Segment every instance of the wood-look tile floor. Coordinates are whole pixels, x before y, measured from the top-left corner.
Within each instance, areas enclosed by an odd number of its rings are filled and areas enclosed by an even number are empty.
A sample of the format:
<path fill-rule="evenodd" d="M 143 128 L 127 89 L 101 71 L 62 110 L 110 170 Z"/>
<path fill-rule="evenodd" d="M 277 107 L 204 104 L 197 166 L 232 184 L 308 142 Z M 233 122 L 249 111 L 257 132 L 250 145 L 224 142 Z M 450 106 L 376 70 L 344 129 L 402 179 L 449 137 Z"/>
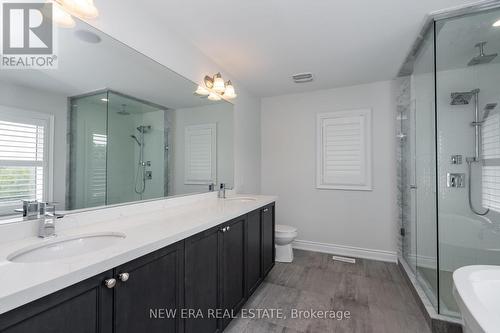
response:
<path fill-rule="evenodd" d="M 269 316 L 263 319 L 240 318 L 233 320 L 224 332 L 237 333 L 243 332 L 320 333 L 324 332 L 397 333 L 431 333 L 422 313 L 412 295 L 410 290 L 396 264 L 360 259 L 354 264 L 332 261 L 331 255 L 306 251 L 294 250 L 295 258 L 292 264 L 277 263 L 266 279 L 245 305 L 244 309 L 282 309 L 284 315 L 279 318 Z M 322 319 L 290 318 L 292 309 L 350 311 L 350 319 Z"/>

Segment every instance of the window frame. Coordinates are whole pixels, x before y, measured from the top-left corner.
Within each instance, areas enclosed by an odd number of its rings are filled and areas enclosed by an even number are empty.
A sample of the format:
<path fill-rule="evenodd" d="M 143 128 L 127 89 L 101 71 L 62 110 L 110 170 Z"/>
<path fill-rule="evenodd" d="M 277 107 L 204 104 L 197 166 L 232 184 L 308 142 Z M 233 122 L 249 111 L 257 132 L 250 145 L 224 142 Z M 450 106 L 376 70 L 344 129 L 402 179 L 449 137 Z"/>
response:
<path fill-rule="evenodd" d="M 44 113 L 30 110 L 11 107 L 10 106 L 0 105 L 0 120 L 17 123 L 36 125 L 40 125 L 45 127 L 44 132 L 44 146 L 43 169 L 44 177 L 43 200 L 49 202 L 53 202 L 54 186 L 53 182 L 54 172 L 53 168 L 54 164 L 54 134 L 55 118 L 53 114 Z M 1 207 L 0 212 L 0 216 L 7 216 L 13 214 L 4 214 L 9 210 L 19 208 L 22 206 L 20 201 L 18 205 L 6 206 Z M 19 165 L 22 165 L 23 161 L 20 161 Z"/>

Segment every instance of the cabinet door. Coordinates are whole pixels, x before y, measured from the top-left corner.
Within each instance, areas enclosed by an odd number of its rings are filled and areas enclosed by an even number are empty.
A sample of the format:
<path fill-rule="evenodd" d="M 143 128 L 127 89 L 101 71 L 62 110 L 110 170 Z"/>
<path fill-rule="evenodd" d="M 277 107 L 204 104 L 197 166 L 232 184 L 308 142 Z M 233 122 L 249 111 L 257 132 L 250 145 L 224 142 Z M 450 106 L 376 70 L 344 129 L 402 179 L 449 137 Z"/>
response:
<path fill-rule="evenodd" d="M 108 271 L 88 279 L 1 315 L 0 316 L 0 332 L 5 333 L 93 333 L 112 333 L 113 289 L 109 289 L 104 286 L 104 280 L 113 277 L 112 271 Z"/>
<path fill-rule="evenodd" d="M 274 226 L 274 205 L 270 205 L 261 209 L 261 217 L 262 239 L 262 265 L 263 275 L 266 276 L 274 265 L 275 257 L 275 244 L 274 237 L 275 239 Z"/>
<path fill-rule="evenodd" d="M 188 238 L 185 242 L 185 308 L 195 312 L 185 320 L 185 333 L 208 333 L 221 332 L 219 319 L 209 316 L 209 311 L 214 311 L 220 307 L 220 295 L 219 274 L 220 266 L 219 243 L 221 242 L 222 234 L 218 227 Z M 201 312 L 201 316 L 196 315 Z"/>
<path fill-rule="evenodd" d="M 245 289 L 245 243 L 245 226 L 246 218 L 243 216 L 225 224 L 223 229 L 221 277 L 222 281 L 222 298 L 223 310 L 227 310 L 226 314 L 231 313 L 235 315 L 240 309 L 244 303 L 246 294 Z M 230 323 L 231 318 L 227 316 L 223 316 L 223 329 Z"/>
<path fill-rule="evenodd" d="M 251 295 L 259 285 L 262 279 L 261 250 L 261 230 L 260 211 L 258 210 L 248 214 L 246 226 L 246 247 L 247 249 L 246 258 L 247 274 L 246 272 L 247 298 Z"/>
<path fill-rule="evenodd" d="M 115 271 L 117 282 L 115 289 L 114 311 L 115 315 L 115 333 L 157 332 L 167 333 L 182 332 L 180 313 L 183 303 L 183 242 L 180 242 L 117 267 Z"/>

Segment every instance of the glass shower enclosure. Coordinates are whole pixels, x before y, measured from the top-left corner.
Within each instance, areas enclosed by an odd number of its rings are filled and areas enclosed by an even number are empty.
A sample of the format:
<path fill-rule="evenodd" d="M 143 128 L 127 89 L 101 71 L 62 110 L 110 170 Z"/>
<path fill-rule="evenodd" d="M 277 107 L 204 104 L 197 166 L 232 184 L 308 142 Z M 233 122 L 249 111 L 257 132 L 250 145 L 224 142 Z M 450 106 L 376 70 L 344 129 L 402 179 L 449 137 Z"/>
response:
<path fill-rule="evenodd" d="M 399 79 L 400 87 L 398 103 L 399 179 L 401 218 L 402 257 L 415 276 L 417 281 L 438 313 L 452 317 L 460 316 L 452 292 L 453 284 L 452 275 L 455 270 L 465 265 L 491 264 L 500 265 L 500 55 L 500 9 L 491 7 L 472 11 L 440 16 L 433 19 L 423 33 L 413 55 L 411 64 L 403 67 Z"/>
<path fill-rule="evenodd" d="M 69 163 L 70 177 L 67 201 L 68 209 L 76 209 L 107 205 L 168 196 L 168 136 L 169 130 L 167 108 L 110 90 L 106 90 L 70 98 L 70 154 Z"/>

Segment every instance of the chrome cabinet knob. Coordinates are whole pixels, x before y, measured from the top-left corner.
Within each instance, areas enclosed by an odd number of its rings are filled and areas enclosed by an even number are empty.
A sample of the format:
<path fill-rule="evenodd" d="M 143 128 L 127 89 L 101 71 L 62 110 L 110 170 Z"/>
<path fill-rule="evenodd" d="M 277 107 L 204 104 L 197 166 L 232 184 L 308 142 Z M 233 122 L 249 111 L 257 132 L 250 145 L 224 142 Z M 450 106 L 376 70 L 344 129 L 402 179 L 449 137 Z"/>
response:
<path fill-rule="evenodd" d="M 106 279 L 104 282 L 105 286 L 110 289 L 115 287 L 117 281 L 115 280 L 117 279 L 111 278 L 110 279 Z"/>
<path fill-rule="evenodd" d="M 227 226 L 227 230 L 225 231 L 229 231 L 230 230 L 230 226 Z"/>
<path fill-rule="evenodd" d="M 129 273 L 123 272 L 125 273 L 120 273 L 118 276 L 118 277 L 122 282 L 126 282 L 129 278 Z"/>
<path fill-rule="evenodd" d="M 262 211 L 264 212 L 268 212 L 269 210 L 269 208 L 266 208 Z"/>

